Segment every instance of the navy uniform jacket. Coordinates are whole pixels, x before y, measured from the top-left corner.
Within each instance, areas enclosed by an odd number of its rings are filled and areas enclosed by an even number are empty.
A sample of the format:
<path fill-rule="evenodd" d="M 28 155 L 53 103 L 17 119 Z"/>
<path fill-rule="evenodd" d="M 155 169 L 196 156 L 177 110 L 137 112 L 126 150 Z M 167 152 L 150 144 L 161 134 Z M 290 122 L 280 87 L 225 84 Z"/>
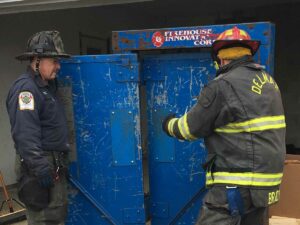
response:
<path fill-rule="evenodd" d="M 11 126 L 11 131 L 17 153 L 23 158 L 26 165 L 34 175 L 38 175 L 50 169 L 46 156 L 50 151 L 69 151 L 67 123 L 63 108 L 56 95 L 56 85 L 54 81 L 46 82 L 29 67 L 28 68 L 27 72 L 19 77 L 13 84 L 9 91 L 6 102 L 7 110 L 9 115 Z"/>

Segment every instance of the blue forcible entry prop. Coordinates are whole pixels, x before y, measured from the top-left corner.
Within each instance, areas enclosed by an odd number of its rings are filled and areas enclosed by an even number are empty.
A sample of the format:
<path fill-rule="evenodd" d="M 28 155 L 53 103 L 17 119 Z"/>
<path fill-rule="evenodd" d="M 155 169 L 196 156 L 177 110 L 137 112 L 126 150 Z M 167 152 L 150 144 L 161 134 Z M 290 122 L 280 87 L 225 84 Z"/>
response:
<path fill-rule="evenodd" d="M 201 165 L 206 161 L 206 150 L 202 140 L 191 142 L 181 142 L 164 134 L 161 128 L 161 120 L 170 113 L 181 116 L 196 103 L 200 91 L 210 80 L 214 79 L 215 69 L 211 60 L 209 48 L 219 33 L 236 25 L 248 32 L 253 39 L 260 40 L 262 44 L 255 58 L 272 76 L 273 72 L 274 44 L 274 24 L 261 23 L 222 25 L 113 32 L 113 51 L 117 54 L 89 56 L 75 56 L 67 60 L 63 60 L 59 77 L 64 100 L 70 120 L 74 138 L 70 169 L 71 175 L 69 216 L 67 223 L 72 225 L 121 224 L 145 224 L 149 218 L 154 225 L 179 224 L 195 224 L 205 191 L 205 174 Z"/>

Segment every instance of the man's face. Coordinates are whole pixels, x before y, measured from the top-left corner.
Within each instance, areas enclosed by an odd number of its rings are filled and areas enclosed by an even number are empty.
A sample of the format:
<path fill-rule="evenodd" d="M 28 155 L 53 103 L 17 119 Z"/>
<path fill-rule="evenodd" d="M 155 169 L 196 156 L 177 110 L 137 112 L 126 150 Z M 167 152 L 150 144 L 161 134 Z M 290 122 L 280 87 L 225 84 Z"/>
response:
<path fill-rule="evenodd" d="M 39 71 L 41 76 L 43 80 L 51 80 L 55 79 L 55 78 L 57 74 L 60 69 L 60 64 L 57 58 L 41 58 L 40 60 L 39 67 Z"/>

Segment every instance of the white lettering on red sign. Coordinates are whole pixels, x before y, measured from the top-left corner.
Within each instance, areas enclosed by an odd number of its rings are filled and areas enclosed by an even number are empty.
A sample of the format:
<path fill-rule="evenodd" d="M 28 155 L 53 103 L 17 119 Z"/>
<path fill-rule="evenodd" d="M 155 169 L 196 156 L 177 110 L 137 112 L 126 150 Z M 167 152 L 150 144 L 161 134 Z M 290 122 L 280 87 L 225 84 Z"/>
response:
<path fill-rule="evenodd" d="M 152 38 L 152 42 L 155 47 L 160 47 L 166 42 L 172 42 L 189 41 L 193 41 L 194 46 L 210 46 L 216 38 L 217 34 L 213 34 L 211 29 L 197 29 L 193 30 L 184 30 L 168 31 L 164 31 L 162 35 L 162 33 L 158 31 L 153 34 Z"/>

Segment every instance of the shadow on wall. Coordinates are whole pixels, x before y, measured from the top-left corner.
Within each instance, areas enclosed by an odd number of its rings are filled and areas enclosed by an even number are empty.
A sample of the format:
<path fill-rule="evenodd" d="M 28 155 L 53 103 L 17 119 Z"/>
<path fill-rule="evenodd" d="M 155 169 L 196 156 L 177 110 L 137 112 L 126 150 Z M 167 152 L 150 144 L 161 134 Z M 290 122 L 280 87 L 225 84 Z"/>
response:
<path fill-rule="evenodd" d="M 300 155 L 300 148 L 295 147 L 293 144 L 287 144 L 286 147 L 286 153 L 289 154 L 293 154 Z"/>

